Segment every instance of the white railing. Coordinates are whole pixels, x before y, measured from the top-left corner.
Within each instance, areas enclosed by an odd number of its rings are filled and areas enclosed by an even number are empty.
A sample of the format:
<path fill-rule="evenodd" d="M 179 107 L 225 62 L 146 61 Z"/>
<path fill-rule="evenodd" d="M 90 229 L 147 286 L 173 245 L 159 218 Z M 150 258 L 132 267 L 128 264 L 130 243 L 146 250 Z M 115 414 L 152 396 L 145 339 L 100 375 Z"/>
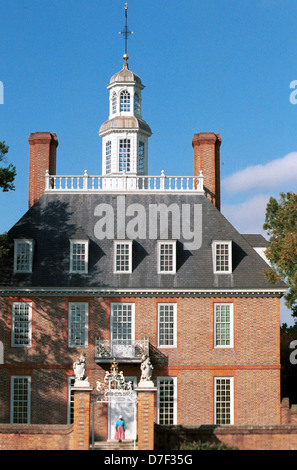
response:
<path fill-rule="evenodd" d="M 165 176 L 163 169 L 160 176 L 148 176 L 130 175 L 124 172 L 120 175 L 98 176 L 89 176 L 86 169 L 83 176 L 63 176 L 49 175 L 48 170 L 46 173 L 46 191 L 70 191 L 81 191 L 79 192 L 88 191 L 98 192 L 103 191 L 145 191 L 156 192 L 160 191 L 173 192 L 199 192 L 203 193 L 203 175 L 201 171 L 199 176 Z"/>

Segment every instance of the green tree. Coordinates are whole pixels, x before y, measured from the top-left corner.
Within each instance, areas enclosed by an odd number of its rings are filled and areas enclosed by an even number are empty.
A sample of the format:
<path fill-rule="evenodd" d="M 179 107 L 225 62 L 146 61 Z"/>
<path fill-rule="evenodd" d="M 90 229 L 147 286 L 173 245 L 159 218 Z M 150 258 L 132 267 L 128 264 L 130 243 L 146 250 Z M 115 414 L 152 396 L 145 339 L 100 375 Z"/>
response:
<path fill-rule="evenodd" d="M 8 166 L 0 167 L 0 187 L 4 193 L 10 190 L 14 190 L 15 188 L 13 183 L 15 179 L 16 175 L 16 170 L 15 166 L 10 163 Z M 0 141 L 0 163 L 6 162 L 6 155 L 8 152 L 9 148 L 6 144 L 5 146 L 5 141 Z"/>
<path fill-rule="evenodd" d="M 274 284 L 280 280 L 284 280 L 288 287 L 288 291 L 284 297 L 286 302 L 287 307 L 293 310 L 293 317 L 297 317 L 297 194 L 291 192 L 285 193 L 281 193 L 279 199 L 271 197 L 267 205 L 265 222 L 263 228 L 268 231 L 269 239 L 269 245 L 266 250 L 266 255 L 270 262 L 271 266 L 266 273 L 266 278 Z"/>

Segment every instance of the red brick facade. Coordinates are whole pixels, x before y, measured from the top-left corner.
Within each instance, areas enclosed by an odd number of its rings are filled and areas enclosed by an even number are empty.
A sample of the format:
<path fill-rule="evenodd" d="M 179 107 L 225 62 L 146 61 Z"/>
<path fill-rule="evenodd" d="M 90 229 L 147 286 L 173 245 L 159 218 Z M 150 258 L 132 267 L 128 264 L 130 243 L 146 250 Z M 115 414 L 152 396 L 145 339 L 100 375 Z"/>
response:
<path fill-rule="evenodd" d="M 214 423 L 213 377 L 234 377 L 234 425 L 280 424 L 280 368 L 279 345 L 279 299 L 262 297 L 202 298 L 188 297 L 168 298 L 144 297 L 111 298 L 95 297 L 65 297 L 2 298 L 0 307 L 2 314 L 1 340 L 4 345 L 5 365 L 0 365 L 2 393 L 0 422 L 9 423 L 10 375 L 30 375 L 32 382 L 31 405 L 31 423 L 67 424 L 67 377 L 74 375 L 72 366 L 81 349 L 68 348 L 68 301 L 85 302 L 89 303 L 88 345 L 86 349 L 87 373 L 91 386 L 95 389 L 97 380 L 102 380 L 109 364 L 96 364 L 94 360 L 95 354 L 95 338 L 110 339 L 110 302 L 129 302 L 135 304 L 135 338 L 140 339 L 148 336 L 151 347 L 151 360 L 154 365 L 154 381 L 160 376 L 176 377 L 177 423 L 188 426 Z M 32 331 L 32 348 L 11 348 L 11 314 L 12 302 L 17 300 L 33 301 Z M 234 304 L 234 347 L 223 349 L 213 348 L 213 306 L 215 302 L 229 302 Z M 157 306 L 159 302 L 177 303 L 177 346 L 173 348 L 157 348 Z M 95 405 L 96 438 L 107 439 L 107 409 L 105 404 Z M 140 379 L 140 364 L 120 364 L 125 376 L 136 376 Z"/>

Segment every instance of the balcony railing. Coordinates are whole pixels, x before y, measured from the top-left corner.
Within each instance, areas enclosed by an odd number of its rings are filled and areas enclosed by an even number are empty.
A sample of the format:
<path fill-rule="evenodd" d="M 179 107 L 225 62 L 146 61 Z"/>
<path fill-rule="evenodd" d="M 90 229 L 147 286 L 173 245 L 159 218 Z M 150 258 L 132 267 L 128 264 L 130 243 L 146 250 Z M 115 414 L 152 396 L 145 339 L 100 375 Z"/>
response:
<path fill-rule="evenodd" d="M 96 337 L 95 348 L 95 362 L 110 362 L 115 358 L 117 362 L 141 362 L 143 355 L 149 355 L 149 339 L 137 340 L 102 340 Z"/>
<path fill-rule="evenodd" d="M 204 193 L 203 184 L 203 175 L 201 171 L 199 176 L 165 176 L 164 171 L 158 176 L 147 176 L 131 175 L 124 172 L 120 175 L 98 176 L 89 176 L 86 169 L 84 175 L 78 176 L 63 176 L 49 175 L 48 170 L 46 173 L 46 184 L 45 191 L 67 192 L 86 192 L 132 191 L 157 192 L 197 192 Z"/>

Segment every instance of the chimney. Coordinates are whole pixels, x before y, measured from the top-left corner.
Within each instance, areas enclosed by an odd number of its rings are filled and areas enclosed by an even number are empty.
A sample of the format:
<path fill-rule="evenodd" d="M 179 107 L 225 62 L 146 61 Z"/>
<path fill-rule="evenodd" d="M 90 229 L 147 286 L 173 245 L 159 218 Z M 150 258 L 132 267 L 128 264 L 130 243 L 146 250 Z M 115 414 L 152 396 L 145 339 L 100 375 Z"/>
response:
<path fill-rule="evenodd" d="M 56 175 L 56 149 L 58 145 L 58 141 L 56 135 L 49 132 L 36 132 L 30 134 L 29 140 L 30 148 L 29 184 L 29 208 L 43 195 L 45 188 L 45 178 L 46 170 L 48 170 L 50 175 Z"/>
<path fill-rule="evenodd" d="M 209 198 L 218 210 L 220 210 L 220 151 L 221 139 L 220 135 L 212 132 L 201 132 L 203 133 L 194 134 L 192 145 L 194 149 L 194 176 L 198 176 L 201 170 L 204 177 L 204 186 L 207 197 Z"/>

